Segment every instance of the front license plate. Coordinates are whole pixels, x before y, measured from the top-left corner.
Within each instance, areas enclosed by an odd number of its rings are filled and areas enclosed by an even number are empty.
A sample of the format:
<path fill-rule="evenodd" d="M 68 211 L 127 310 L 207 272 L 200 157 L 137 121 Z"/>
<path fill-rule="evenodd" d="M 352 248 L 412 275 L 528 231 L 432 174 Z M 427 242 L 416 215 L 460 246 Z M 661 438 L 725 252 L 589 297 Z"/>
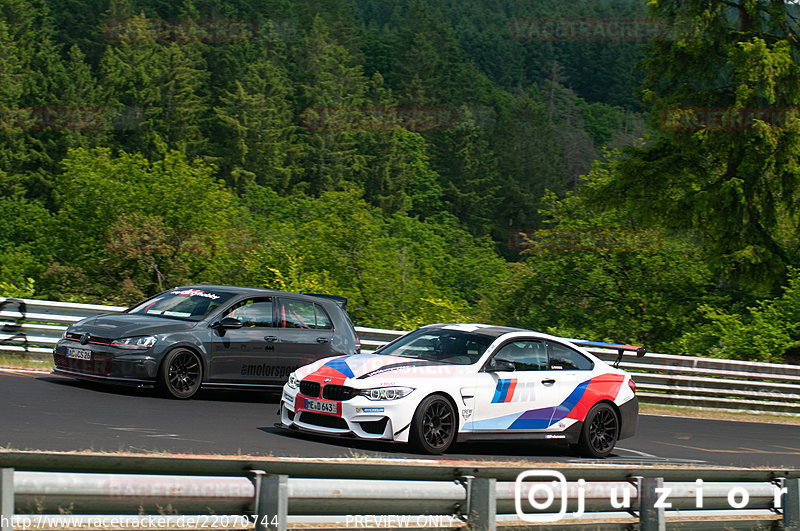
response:
<path fill-rule="evenodd" d="M 338 414 L 338 403 L 334 402 L 328 402 L 316 400 L 306 399 L 305 404 L 305 409 L 312 411 L 328 413 L 334 414 Z"/>
<path fill-rule="evenodd" d="M 69 358 L 85 360 L 92 360 L 91 350 L 72 348 L 68 348 L 67 351 L 66 357 Z"/>

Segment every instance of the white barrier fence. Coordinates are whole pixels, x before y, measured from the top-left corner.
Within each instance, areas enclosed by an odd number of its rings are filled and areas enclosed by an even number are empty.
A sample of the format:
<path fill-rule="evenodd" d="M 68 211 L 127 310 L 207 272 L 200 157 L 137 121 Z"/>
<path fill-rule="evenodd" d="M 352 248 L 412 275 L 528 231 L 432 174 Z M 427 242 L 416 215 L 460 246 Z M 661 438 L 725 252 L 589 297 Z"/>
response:
<path fill-rule="evenodd" d="M 633 373 L 641 402 L 694 406 L 723 409 L 758 411 L 800 415 L 800 366 L 650 353 L 642 358 L 625 357 L 620 366 Z M 91 315 L 122 312 L 125 307 L 69 303 L 23 299 L 0 298 L 0 354 L 17 354 L 45 360 L 50 359 L 53 347 L 68 325 Z M 403 334 L 401 331 L 356 327 L 356 331 L 365 350 L 371 350 Z M 605 349 L 588 349 L 608 362 L 616 358 L 616 351 Z"/>
<path fill-rule="evenodd" d="M 85 528 L 286 529 L 289 523 L 310 525 L 314 528 L 443 528 L 496 529 L 498 521 L 508 525 L 546 524 L 546 529 L 663 530 L 667 524 L 671 529 L 800 529 L 800 470 L 748 470 L 681 467 L 665 468 L 640 466 L 525 468 L 518 465 L 494 465 L 460 462 L 407 463 L 350 459 L 332 461 L 277 458 L 220 458 L 98 455 L 1 451 L 0 456 L 0 529 Z"/>

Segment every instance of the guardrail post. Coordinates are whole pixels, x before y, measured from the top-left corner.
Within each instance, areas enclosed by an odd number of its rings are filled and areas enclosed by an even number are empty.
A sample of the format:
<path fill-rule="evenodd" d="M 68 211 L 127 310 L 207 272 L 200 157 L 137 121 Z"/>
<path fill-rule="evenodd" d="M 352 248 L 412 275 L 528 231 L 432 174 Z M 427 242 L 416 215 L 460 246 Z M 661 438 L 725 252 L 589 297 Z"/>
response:
<path fill-rule="evenodd" d="M 656 503 L 659 499 L 663 488 L 663 478 L 640 478 L 638 484 L 640 508 L 640 531 L 665 531 L 665 512 L 663 507 L 656 507 Z"/>
<path fill-rule="evenodd" d="M 496 527 L 496 478 L 468 477 L 465 484 L 467 491 L 467 525 L 469 530 L 474 531 L 494 531 Z"/>
<path fill-rule="evenodd" d="M 254 480 L 256 489 L 255 504 L 255 531 L 275 530 L 280 531 L 286 531 L 287 527 L 288 507 L 288 475 L 271 475 L 259 470 L 253 471 L 255 475 Z"/>
<path fill-rule="evenodd" d="M 783 512 L 783 529 L 790 531 L 800 531 L 800 478 L 784 479 L 784 485 L 786 492 L 783 496 L 782 504 Z"/>
<path fill-rule="evenodd" d="M 14 512 L 14 484 L 13 482 L 14 468 L 0 468 L 0 531 L 13 531 L 12 520 Z"/>

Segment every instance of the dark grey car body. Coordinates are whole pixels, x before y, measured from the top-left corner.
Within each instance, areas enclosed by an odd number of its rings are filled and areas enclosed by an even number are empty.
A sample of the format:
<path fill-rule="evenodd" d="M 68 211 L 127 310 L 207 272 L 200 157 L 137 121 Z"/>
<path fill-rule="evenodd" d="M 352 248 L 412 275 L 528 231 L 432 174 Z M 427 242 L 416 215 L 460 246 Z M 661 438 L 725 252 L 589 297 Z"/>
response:
<path fill-rule="evenodd" d="M 360 344 L 342 298 L 307 295 L 261 289 L 227 286 L 195 285 L 174 288 L 131 307 L 122 313 L 90 317 L 72 325 L 54 349 L 54 373 L 78 378 L 147 387 L 162 383 L 168 377 L 162 363 L 169 353 L 177 349 L 194 353 L 201 364 L 201 387 L 279 389 L 295 369 L 321 358 L 359 352 Z M 162 315 L 149 315 L 146 310 L 160 301 L 197 293 L 207 298 L 217 297 L 206 315 L 192 315 L 161 311 Z M 258 306 L 250 306 L 254 301 L 261 304 L 261 315 L 247 318 L 241 327 L 219 326 L 224 316 Z M 318 315 L 317 324 L 306 324 L 293 308 L 304 308 Z M 124 338 L 133 339 L 149 346 L 129 346 Z"/>

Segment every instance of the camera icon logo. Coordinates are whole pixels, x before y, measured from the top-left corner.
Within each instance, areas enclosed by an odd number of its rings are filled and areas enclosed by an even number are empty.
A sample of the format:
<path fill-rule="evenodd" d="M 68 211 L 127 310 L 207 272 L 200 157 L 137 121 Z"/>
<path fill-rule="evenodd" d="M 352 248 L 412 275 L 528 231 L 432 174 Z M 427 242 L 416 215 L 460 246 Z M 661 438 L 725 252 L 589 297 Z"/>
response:
<path fill-rule="evenodd" d="M 563 474 L 554 470 L 535 470 L 522 472 L 517 476 L 514 486 L 514 499 L 516 515 L 523 521 L 540 523 L 545 522 L 555 522 L 560 520 L 566 515 L 568 502 L 567 480 Z M 524 507 L 523 500 L 534 510 L 543 511 L 551 509 L 557 497 L 560 501 L 559 512 L 535 513 L 526 512 Z M 535 478 L 539 481 L 530 481 Z"/>

